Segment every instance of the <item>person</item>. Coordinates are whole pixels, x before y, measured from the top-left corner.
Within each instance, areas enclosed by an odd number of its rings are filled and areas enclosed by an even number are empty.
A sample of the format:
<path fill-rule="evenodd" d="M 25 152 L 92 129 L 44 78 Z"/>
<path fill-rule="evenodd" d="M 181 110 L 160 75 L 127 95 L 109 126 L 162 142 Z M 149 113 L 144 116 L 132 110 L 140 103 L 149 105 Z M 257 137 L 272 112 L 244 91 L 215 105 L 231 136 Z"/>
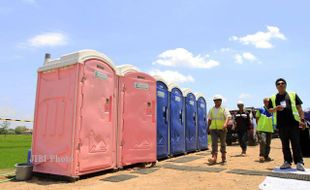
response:
<path fill-rule="evenodd" d="M 248 139 L 248 130 L 250 129 L 251 125 L 250 117 L 248 112 L 244 110 L 244 104 L 242 101 L 238 101 L 237 104 L 239 110 L 237 112 L 235 116 L 235 123 L 238 136 L 238 138 L 239 144 L 242 150 L 241 155 L 244 156 L 246 155 Z"/>
<path fill-rule="evenodd" d="M 256 113 L 256 117 L 257 127 L 256 129 L 259 142 L 259 161 L 262 162 L 267 161 L 271 161 L 273 160 L 269 157 L 270 151 L 270 147 L 272 136 L 273 131 L 272 116 L 273 118 L 272 113 L 269 112 L 268 108 L 269 102 L 269 98 L 264 98 L 263 101 L 264 105 L 263 107 L 258 109 Z"/>
<path fill-rule="evenodd" d="M 302 102 L 298 95 L 294 92 L 286 92 L 287 82 L 282 78 L 278 78 L 275 83 L 278 93 L 272 96 L 270 99 L 268 107 L 270 112 L 274 113 L 274 122 L 279 130 L 279 135 L 281 140 L 284 159 L 284 163 L 280 167 L 280 169 L 286 169 L 291 168 L 292 161 L 292 157 L 290 147 L 290 142 L 293 150 L 293 158 L 296 165 L 296 169 L 300 171 L 305 171 L 301 150 L 300 143 L 300 139 L 299 126 L 305 128 L 304 114 L 302 110 Z"/>
<path fill-rule="evenodd" d="M 230 116 L 230 115 L 229 111 L 221 106 L 222 102 L 222 97 L 219 95 L 214 95 L 213 99 L 215 106 L 211 108 L 208 114 L 208 124 L 210 132 L 211 137 L 212 149 L 212 157 L 208 160 L 209 164 L 216 164 L 217 160 L 218 152 L 218 137 L 220 140 L 221 148 L 220 148 L 222 160 L 222 163 L 226 162 L 226 142 L 227 126 Z"/>

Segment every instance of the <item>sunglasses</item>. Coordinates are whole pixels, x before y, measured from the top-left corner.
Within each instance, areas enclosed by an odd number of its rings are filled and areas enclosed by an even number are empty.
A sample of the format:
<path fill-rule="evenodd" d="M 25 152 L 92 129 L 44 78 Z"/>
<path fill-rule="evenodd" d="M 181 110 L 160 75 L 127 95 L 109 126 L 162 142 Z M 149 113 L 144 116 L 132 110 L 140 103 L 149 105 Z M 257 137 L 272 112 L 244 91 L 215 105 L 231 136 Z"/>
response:
<path fill-rule="evenodd" d="M 283 82 L 279 82 L 278 81 L 277 86 L 281 85 L 285 85 L 285 83 Z"/>
<path fill-rule="evenodd" d="M 221 99 L 218 99 L 214 100 L 214 102 L 219 101 L 223 101 Z"/>

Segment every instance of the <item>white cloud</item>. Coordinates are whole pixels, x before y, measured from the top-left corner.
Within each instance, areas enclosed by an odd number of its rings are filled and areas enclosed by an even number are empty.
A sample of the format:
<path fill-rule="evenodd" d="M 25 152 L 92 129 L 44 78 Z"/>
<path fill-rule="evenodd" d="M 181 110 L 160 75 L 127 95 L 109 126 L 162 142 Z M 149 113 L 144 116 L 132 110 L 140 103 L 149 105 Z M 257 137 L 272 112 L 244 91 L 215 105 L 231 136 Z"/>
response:
<path fill-rule="evenodd" d="M 157 60 L 152 64 L 157 64 L 161 65 L 174 67 L 178 66 L 182 66 L 194 68 L 199 68 L 210 69 L 219 65 L 220 63 L 217 61 L 209 59 L 210 56 L 208 54 L 206 55 L 199 55 L 195 56 L 190 52 L 187 50 L 183 48 L 176 48 L 178 49 L 174 49 L 165 51 L 158 55 Z"/>
<path fill-rule="evenodd" d="M 67 38 L 63 33 L 59 33 L 55 32 L 53 33 L 45 33 L 37 35 L 29 39 L 28 39 L 26 43 L 22 43 L 21 46 L 32 47 L 44 47 L 48 46 L 49 47 L 62 46 L 67 44 Z"/>
<path fill-rule="evenodd" d="M 248 61 L 253 62 L 257 61 L 257 59 L 252 53 L 248 52 L 244 52 L 241 54 L 237 54 L 234 56 L 235 62 L 236 63 L 241 64 L 245 62 L 243 61 Z"/>
<path fill-rule="evenodd" d="M 279 28 L 275 26 L 267 26 L 267 30 L 266 32 L 262 32 L 260 31 L 254 34 L 250 34 L 242 37 L 233 36 L 229 39 L 232 41 L 237 41 L 241 43 L 241 44 L 248 45 L 250 44 L 255 46 L 257 48 L 272 48 L 273 46 L 270 41 L 273 39 L 277 39 L 284 40 L 286 39 L 285 35 L 282 33 L 281 33 Z"/>
<path fill-rule="evenodd" d="M 241 55 L 240 54 L 236 54 L 234 57 L 236 63 L 241 64 L 243 63 L 243 59 Z"/>
<path fill-rule="evenodd" d="M 226 97 L 222 96 L 222 101 L 224 103 L 222 104 L 227 103 L 228 99 Z"/>
<path fill-rule="evenodd" d="M 255 61 L 256 59 L 256 58 L 252 53 L 248 52 L 244 52 L 242 55 L 245 60 L 251 61 Z"/>
<path fill-rule="evenodd" d="M 253 97 L 251 94 L 246 93 L 242 93 L 239 95 L 239 99 L 249 99 Z"/>
<path fill-rule="evenodd" d="M 196 81 L 194 79 L 191 75 L 184 75 L 176 71 L 169 70 L 161 71 L 157 69 L 153 70 L 152 69 L 149 73 L 154 76 L 155 75 L 162 77 L 163 79 L 169 83 L 171 82 L 179 84 L 182 83 L 188 82 L 192 82 Z"/>
<path fill-rule="evenodd" d="M 229 52 L 233 50 L 229 48 L 228 48 L 222 48 L 221 47 L 220 52 Z"/>

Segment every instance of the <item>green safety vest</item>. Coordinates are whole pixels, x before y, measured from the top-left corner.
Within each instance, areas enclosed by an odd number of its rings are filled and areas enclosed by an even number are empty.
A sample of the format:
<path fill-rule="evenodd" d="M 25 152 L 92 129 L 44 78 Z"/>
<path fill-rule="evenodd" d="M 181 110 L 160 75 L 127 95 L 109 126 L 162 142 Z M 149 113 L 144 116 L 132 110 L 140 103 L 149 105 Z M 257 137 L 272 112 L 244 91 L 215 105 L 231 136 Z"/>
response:
<path fill-rule="evenodd" d="M 220 107 L 216 115 L 215 116 L 214 110 L 214 106 L 211 110 L 211 124 L 209 128 L 212 130 L 213 128 L 213 130 L 217 129 L 218 130 L 222 130 L 225 123 L 226 118 L 225 117 L 225 113 L 224 115 L 225 110 L 224 109 Z"/>
<path fill-rule="evenodd" d="M 295 120 L 298 122 L 300 122 L 300 118 L 296 105 L 296 93 L 294 92 L 289 92 L 288 94 L 290 99 L 292 112 L 293 115 Z M 276 106 L 276 95 L 273 95 L 271 98 L 273 108 L 277 107 Z M 277 122 L 277 112 L 274 112 L 274 123 L 276 126 Z"/>
<path fill-rule="evenodd" d="M 260 110 L 257 110 L 256 114 L 256 118 L 259 118 L 256 130 L 260 132 L 268 132 L 272 133 L 274 132 L 273 128 L 272 119 L 272 114 L 269 118 L 267 115 L 263 114 L 261 114 Z M 268 111 L 264 106 L 265 111 L 267 111 L 268 113 Z"/>

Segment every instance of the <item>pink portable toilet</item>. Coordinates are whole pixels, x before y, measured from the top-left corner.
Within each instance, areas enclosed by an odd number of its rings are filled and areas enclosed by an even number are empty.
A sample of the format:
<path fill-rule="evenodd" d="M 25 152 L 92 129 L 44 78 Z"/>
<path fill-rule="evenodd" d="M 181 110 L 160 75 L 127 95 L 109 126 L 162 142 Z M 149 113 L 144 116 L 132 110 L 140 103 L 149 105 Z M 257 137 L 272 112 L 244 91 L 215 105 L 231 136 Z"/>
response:
<path fill-rule="evenodd" d="M 32 159 L 34 167 L 34 172 L 53 174 L 73 177 L 76 178 L 81 175 L 107 169 L 116 168 L 116 136 L 117 114 L 116 108 L 117 86 L 117 79 L 115 69 L 110 59 L 104 55 L 94 50 L 84 50 L 62 56 L 58 59 L 52 60 L 46 59 L 44 66 L 38 68 L 38 76 L 34 126 L 32 148 Z"/>
<path fill-rule="evenodd" d="M 119 99 L 118 106 L 118 143 L 117 164 L 119 168 L 137 163 L 156 163 L 156 80 L 148 74 L 138 71 L 133 65 L 123 65 L 118 67 L 117 66 L 118 80 Z"/>

